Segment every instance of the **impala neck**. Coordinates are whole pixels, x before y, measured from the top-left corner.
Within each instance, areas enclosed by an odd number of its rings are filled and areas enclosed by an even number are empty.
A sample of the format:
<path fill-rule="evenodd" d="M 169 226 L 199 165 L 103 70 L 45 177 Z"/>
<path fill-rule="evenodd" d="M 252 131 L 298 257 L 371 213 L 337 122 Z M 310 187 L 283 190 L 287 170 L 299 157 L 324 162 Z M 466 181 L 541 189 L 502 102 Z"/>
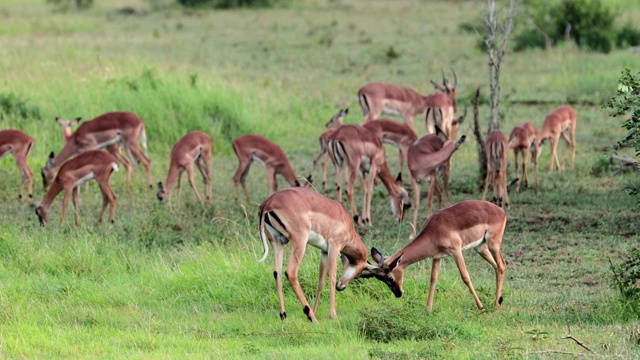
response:
<path fill-rule="evenodd" d="M 391 173 L 389 168 L 387 162 L 385 161 L 378 174 L 378 176 L 383 183 L 389 194 L 393 196 L 397 196 L 401 191 L 401 187 L 396 182 L 396 181 Z"/>
<path fill-rule="evenodd" d="M 402 258 L 396 269 L 403 269 L 412 264 L 428 258 L 436 256 L 439 252 L 434 241 L 431 240 L 426 232 L 421 231 L 415 239 L 386 260 L 385 263 L 393 263 L 402 254 Z"/>
<path fill-rule="evenodd" d="M 53 162 L 52 168 L 57 168 L 66 160 L 77 152 L 78 148 L 79 147 L 75 144 L 75 140 L 72 135 L 72 137 L 68 138 L 62 150 L 54 157 Z"/>
<path fill-rule="evenodd" d="M 63 189 L 63 188 L 60 182 L 56 179 L 51 183 L 51 184 L 48 190 L 42 200 L 40 204 L 43 209 L 47 210 L 50 205 L 57 196 Z"/>
<path fill-rule="evenodd" d="M 300 186 L 300 184 L 296 177 L 295 173 L 291 165 L 288 162 L 282 165 L 281 164 L 280 172 L 282 175 L 286 180 L 292 187 L 296 187 Z"/>

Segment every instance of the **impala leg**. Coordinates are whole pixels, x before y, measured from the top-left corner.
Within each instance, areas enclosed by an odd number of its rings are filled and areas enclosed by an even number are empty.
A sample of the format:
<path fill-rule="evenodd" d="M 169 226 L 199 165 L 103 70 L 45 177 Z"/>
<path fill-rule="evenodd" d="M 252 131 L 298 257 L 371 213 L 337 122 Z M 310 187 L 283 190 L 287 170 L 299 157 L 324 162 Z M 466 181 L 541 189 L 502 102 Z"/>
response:
<path fill-rule="evenodd" d="M 64 193 L 62 203 L 62 210 L 61 219 L 59 225 L 61 226 L 63 225 L 66 211 L 67 203 L 68 205 L 69 197 L 70 195 L 72 190 L 70 189 L 64 189 L 65 192 Z"/>
<path fill-rule="evenodd" d="M 529 186 L 529 181 L 527 169 L 527 159 L 526 154 L 524 151 L 522 154 L 522 161 L 523 175 L 526 187 L 528 188 Z M 519 193 L 520 186 L 520 182 L 519 182 L 517 190 Z"/>
<path fill-rule="evenodd" d="M 427 218 L 429 218 L 430 217 L 432 213 L 431 208 L 432 210 L 433 197 L 436 191 L 438 191 L 437 175 L 434 171 L 430 177 L 431 178 L 429 186 L 427 202 Z M 439 196 L 439 208 L 442 204 L 442 198 L 443 197 Z"/>
<path fill-rule="evenodd" d="M 178 177 L 177 202 L 179 205 L 181 202 L 181 193 L 183 182 L 183 178 L 184 170 L 181 169 L 179 172 Z"/>
<path fill-rule="evenodd" d="M 451 162 L 450 158 L 445 165 L 444 167 L 443 176 L 444 201 L 445 207 L 449 206 L 450 202 L 449 201 L 449 192 L 448 188 L 450 175 Z"/>
<path fill-rule="evenodd" d="M 329 248 L 328 268 L 330 280 L 330 318 L 335 319 L 337 318 L 336 305 L 336 294 L 337 272 L 337 264 L 340 250 L 337 246 L 333 246 Z"/>
<path fill-rule="evenodd" d="M 106 208 L 109 202 L 109 196 L 106 189 L 104 187 L 101 183 L 102 182 L 98 182 L 100 190 L 102 195 L 103 201 L 100 213 L 99 212 L 99 217 L 98 222 L 102 222 L 103 217 L 106 210 Z"/>
<path fill-rule="evenodd" d="M 276 172 L 275 168 L 271 167 L 267 168 L 268 177 L 269 195 L 273 194 L 277 189 L 277 185 Z"/>
<path fill-rule="evenodd" d="M 26 158 L 27 154 L 18 154 L 20 155 L 13 154 L 16 162 L 21 174 L 21 181 L 19 189 L 19 197 L 21 199 L 24 187 L 24 183 L 27 182 L 27 189 L 29 198 L 32 199 L 32 193 L 33 173 L 27 163 Z"/>
<path fill-rule="evenodd" d="M 327 179 L 327 170 L 330 159 L 329 156 L 325 156 L 325 157 L 322 162 L 321 167 L 322 165 L 322 185 L 323 189 L 326 189 Z"/>
<path fill-rule="evenodd" d="M 343 170 L 344 170 L 342 166 L 335 165 L 336 174 L 335 185 L 336 183 L 337 197 L 337 201 L 342 202 L 342 192 L 343 174 L 342 176 Z"/>
<path fill-rule="evenodd" d="M 305 254 L 306 246 L 292 247 L 290 258 L 287 266 L 286 275 L 292 287 L 294 292 L 303 306 L 303 311 L 310 321 L 316 321 L 315 314 L 311 308 L 300 286 L 298 278 L 298 272 L 301 261 Z M 299 243 L 297 239 L 290 239 L 291 245 Z M 304 234 L 301 238 L 304 239 L 308 238 L 308 234 Z M 306 242 L 302 241 L 303 245 Z"/>
<path fill-rule="evenodd" d="M 329 253 L 322 251 L 320 264 L 319 269 L 319 278 L 315 301 L 314 300 L 313 311 L 315 313 L 317 313 L 317 309 L 320 297 L 324 286 L 326 282 L 327 264 L 328 258 L 328 254 Z"/>
<path fill-rule="evenodd" d="M 552 136 L 550 137 L 551 159 L 551 160 L 549 168 L 549 171 L 553 171 L 554 161 L 556 165 L 559 172 L 561 170 L 559 160 L 557 154 L 557 146 L 559 138 L 560 137 Z"/>
<path fill-rule="evenodd" d="M 574 168 L 574 164 L 576 148 L 577 145 L 575 137 L 575 130 L 576 124 L 574 121 L 571 125 L 570 130 L 570 135 L 571 141 L 570 141 L 572 149 L 572 154 L 571 163 L 572 169 Z"/>
<path fill-rule="evenodd" d="M 514 149 L 514 156 L 515 172 L 515 176 L 517 179 L 519 174 L 518 171 L 518 157 L 519 151 L 516 149 Z M 520 188 L 521 182 L 519 179 L 517 183 L 516 192 L 518 193 L 520 192 Z M 524 168 L 524 157 L 523 155 L 523 170 Z M 526 176 L 525 178 L 525 183 L 526 181 Z"/>
<path fill-rule="evenodd" d="M 357 207 L 355 203 L 354 194 L 354 186 L 356 181 L 356 177 L 358 176 L 357 172 L 350 168 L 349 171 L 349 177 L 346 188 L 346 192 L 353 216 L 356 221 L 358 225 L 364 225 L 364 223 L 360 217 L 358 213 Z M 353 167 L 356 169 L 359 168 L 359 164 L 357 167 Z"/>
<path fill-rule="evenodd" d="M 113 155 L 125 168 L 126 176 L 127 187 L 128 187 L 131 179 L 132 167 L 131 163 L 123 156 L 120 150 L 120 148 L 118 144 L 113 144 L 106 147 L 107 151 Z"/>
<path fill-rule="evenodd" d="M 509 201 L 507 183 L 507 173 L 506 168 L 504 172 L 503 170 L 500 175 L 500 181 L 501 183 L 500 188 L 502 189 L 503 193 L 502 195 L 503 203 L 508 210 L 509 206 Z"/>
<path fill-rule="evenodd" d="M 79 187 L 74 187 L 72 190 L 72 197 L 74 213 L 75 226 L 79 226 L 79 219 L 78 204 L 79 206 L 78 197 Z"/>
<path fill-rule="evenodd" d="M 414 178 L 416 177 L 412 177 L 412 185 L 414 196 L 413 222 L 412 232 L 410 236 L 413 239 L 416 235 L 417 220 L 420 202 L 420 198 L 421 184 Z"/>
<path fill-rule="evenodd" d="M 189 163 L 186 168 L 189 185 L 191 186 L 199 202 L 202 203 L 203 201 L 196 187 L 194 180 L 194 165 L 193 163 Z"/>
<path fill-rule="evenodd" d="M 281 320 L 286 319 L 287 315 L 285 309 L 284 297 L 283 292 L 283 284 L 282 269 L 284 253 L 284 245 L 280 241 L 272 239 L 270 234 L 269 239 L 273 249 L 274 249 L 274 276 L 276 283 L 277 290 L 280 306 L 280 314 Z"/>
<path fill-rule="evenodd" d="M 138 139 L 135 139 L 133 142 L 129 141 L 125 144 L 125 147 L 130 150 L 134 157 L 140 162 L 142 162 L 146 170 L 147 182 L 149 188 L 153 188 L 152 184 L 151 167 L 151 161 L 144 153 L 140 148 L 138 144 Z"/>
<path fill-rule="evenodd" d="M 466 284 L 475 300 L 476 304 L 479 309 L 483 308 L 482 304 L 476 293 L 469 276 L 463 256 L 462 250 L 458 248 L 451 252 L 451 255 L 454 259 L 460 272 L 461 277 L 464 283 Z"/>
<path fill-rule="evenodd" d="M 491 252 L 487 245 L 484 245 L 479 248 L 481 249 L 476 248 L 476 251 L 493 267 L 496 274 L 496 300 L 495 304 L 496 308 L 499 306 L 502 301 L 502 286 L 504 278 L 506 265 L 499 250 L 495 254 Z"/>
<path fill-rule="evenodd" d="M 572 168 L 573 166 L 573 158 L 575 155 L 575 145 L 573 140 L 568 132 L 571 131 L 568 129 L 560 133 L 566 142 L 565 152 L 564 152 L 562 164 L 563 169 L 566 165 L 567 158 L 569 151 L 570 146 L 572 149 Z"/>
<path fill-rule="evenodd" d="M 432 258 L 432 269 L 430 279 L 430 285 L 428 297 L 427 302 L 427 309 L 430 310 L 432 309 L 433 300 L 435 293 L 436 285 L 440 268 L 441 259 Z"/>
<path fill-rule="evenodd" d="M 487 195 L 488 191 L 488 188 L 490 180 L 492 177 L 492 171 L 491 166 L 487 166 L 487 172 L 485 180 L 485 184 L 482 200 L 486 200 Z"/>
<path fill-rule="evenodd" d="M 246 179 L 250 169 L 252 161 L 251 159 L 246 160 L 240 160 L 238 168 L 235 173 L 233 177 L 234 184 L 235 198 L 237 202 L 239 194 L 239 186 L 241 183 L 246 199 L 249 200 L 249 195 L 248 190 L 246 186 Z"/>
<path fill-rule="evenodd" d="M 365 221 L 368 225 L 372 225 L 371 220 L 371 213 L 372 199 L 374 187 L 374 184 L 376 177 L 377 170 L 372 167 L 371 172 L 368 176 L 368 183 L 363 181 L 363 185 L 367 187 L 365 188 L 366 198 L 366 212 L 363 211 L 363 215 L 365 216 Z"/>
<path fill-rule="evenodd" d="M 211 205 L 212 197 L 212 179 L 211 172 L 209 164 L 210 162 L 210 158 L 209 154 L 203 154 L 196 163 L 201 174 L 202 174 L 205 185 L 205 195 L 207 203 Z"/>

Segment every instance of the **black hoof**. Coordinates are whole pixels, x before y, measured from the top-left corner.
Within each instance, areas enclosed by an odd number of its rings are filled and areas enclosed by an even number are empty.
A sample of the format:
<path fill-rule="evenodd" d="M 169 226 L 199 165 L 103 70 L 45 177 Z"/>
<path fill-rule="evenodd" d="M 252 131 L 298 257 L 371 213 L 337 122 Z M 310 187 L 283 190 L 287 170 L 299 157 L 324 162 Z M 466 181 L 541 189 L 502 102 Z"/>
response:
<path fill-rule="evenodd" d="M 287 316 L 286 312 L 284 312 L 280 314 L 280 317 L 283 322 L 285 320 Z"/>

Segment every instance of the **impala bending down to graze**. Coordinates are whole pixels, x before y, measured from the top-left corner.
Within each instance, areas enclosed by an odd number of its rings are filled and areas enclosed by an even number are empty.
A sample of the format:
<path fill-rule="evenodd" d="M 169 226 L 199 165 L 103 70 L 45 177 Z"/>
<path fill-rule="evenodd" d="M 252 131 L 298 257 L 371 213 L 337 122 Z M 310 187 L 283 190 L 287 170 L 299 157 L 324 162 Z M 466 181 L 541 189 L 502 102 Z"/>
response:
<path fill-rule="evenodd" d="M 440 117 L 440 119 L 449 118 L 453 119 L 454 112 L 457 111 L 456 98 L 457 77 L 453 71 L 455 79 L 453 86 L 446 79 L 443 72 L 443 86 L 431 81 L 439 91 L 432 95 L 423 95 L 410 88 L 387 83 L 376 82 L 367 84 L 358 91 L 358 101 L 363 113 L 365 123 L 369 121 L 377 119 L 381 114 L 393 115 L 402 117 L 411 128 L 415 130 L 414 122 L 414 118 L 418 116 L 423 116 L 430 108 L 432 116 Z"/>
<path fill-rule="evenodd" d="M 377 119 L 366 123 L 362 126 L 373 132 L 382 142 L 393 146 L 397 148 L 399 152 L 399 157 L 400 163 L 399 174 L 401 174 L 406 160 L 408 149 L 418 138 L 414 130 L 409 125 L 401 123 L 388 119 Z"/>
<path fill-rule="evenodd" d="M 418 226 L 417 220 L 420 201 L 421 183 L 428 178 L 431 181 L 428 193 L 427 210 L 427 217 L 431 217 L 431 209 L 434 193 L 438 192 L 438 207 L 442 207 L 442 197 L 437 182 L 436 176 L 438 168 L 444 168 L 443 183 L 445 195 L 445 203 L 448 203 L 448 184 L 450 163 L 450 159 L 453 154 L 465 140 L 466 136 L 463 135 L 459 140 L 447 139 L 443 132 L 436 125 L 436 131 L 438 135 L 430 134 L 423 137 L 414 143 L 408 150 L 408 163 L 414 195 L 413 227 L 411 237 L 415 236 L 417 226 Z"/>
<path fill-rule="evenodd" d="M 127 174 L 127 183 L 131 180 L 131 163 L 120 153 L 119 146 L 120 142 L 124 149 L 132 158 L 133 163 L 142 162 L 146 169 L 148 186 L 152 189 L 151 170 L 151 161 L 143 152 L 139 145 L 140 139 L 146 149 L 146 134 L 144 124 L 138 116 L 130 112 L 110 112 L 102 115 L 92 120 L 82 123 L 72 135 L 68 137 L 63 148 L 55 158 L 49 160 L 42 170 L 43 184 L 46 190 L 55 176 L 57 170 L 64 161 L 77 154 L 90 150 L 95 150 L 105 148 L 125 167 Z"/>
<path fill-rule="evenodd" d="M 166 189 L 162 182 L 157 183 L 159 190 L 156 197 L 162 202 L 166 197 L 171 201 L 172 190 L 177 179 L 178 183 L 178 203 L 180 202 L 182 183 L 182 177 L 186 169 L 189 183 L 197 198 L 202 203 L 202 199 L 196 188 L 193 176 L 194 172 L 194 162 L 198 168 L 203 177 L 205 185 L 205 194 L 207 203 L 211 204 L 212 190 L 212 179 L 210 167 L 210 162 L 212 146 L 212 141 L 210 136 L 200 131 L 192 131 L 183 136 L 173 147 L 171 153 L 171 160 L 166 182 Z"/>
<path fill-rule="evenodd" d="M 500 250 L 507 220 L 504 210 L 488 201 L 470 200 L 461 202 L 450 207 L 436 212 L 429 218 L 416 238 L 406 246 L 385 260 L 381 253 L 373 247 L 371 252 L 373 259 L 378 263 L 378 267 L 360 275 L 364 278 L 373 276 L 387 284 L 396 297 L 400 297 L 404 294 L 403 283 L 403 275 L 405 267 L 427 258 L 433 258 L 429 293 L 427 303 L 427 309 L 431 310 L 440 266 L 441 259 L 447 256 L 452 256 L 459 270 L 462 279 L 469 289 L 479 309 L 484 308 L 474 289 L 466 267 L 462 251 L 473 248 L 494 268 L 496 275 L 496 293 L 495 304 L 496 308 L 503 302 L 502 294 L 506 265 Z"/>
<path fill-rule="evenodd" d="M 540 185 L 538 175 L 538 159 L 539 153 L 538 140 L 538 130 L 534 124 L 526 122 L 515 127 L 510 134 L 508 145 L 510 149 L 513 149 L 515 161 L 515 168 L 516 178 L 518 178 L 518 154 L 522 154 L 522 176 L 524 179 L 526 186 L 529 187 L 529 180 L 527 170 L 527 158 L 530 151 L 531 155 L 531 160 L 535 167 L 536 184 L 539 189 Z M 520 180 L 515 191 L 520 192 Z"/>
<path fill-rule="evenodd" d="M 265 166 L 268 174 L 269 190 L 270 195 L 277 190 L 278 186 L 276 175 L 281 174 L 291 186 L 296 187 L 300 186 L 293 169 L 284 151 L 277 145 L 266 138 L 259 135 L 250 134 L 241 136 L 235 139 L 232 144 L 235 153 L 239 161 L 239 166 L 233 177 L 235 192 L 235 199 L 238 200 L 239 188 L 239 184 L 241 184 L 245 195 L 248 201 L 250 198 L 246 183 L 246 178 L 249 172 L 252 162 L 256 161 Z"/>
<path fill-rule="evenodd" d="M 117 160 L 113 156 L 106 152 L 99 150 L 91 150 L 84 152 L 72 159 L 64 163 L 60 168 L 56 176 L 40 204 L 36 205 L 35 211 L 38 216 L 41 226 L 45 227 L 48 217 L 48 208 L 59 193 L 64 190 L 64 196 L 62 202 L 62 213 L 60 224 L 61 226 L 64 221 L 66 209 L 70 195 L 73 195 L 73 199 L 75 222 L 75 226 L 79 225 L 78 206 L 78 187 L 89 180 L 94 179 L 97 181 L 103 196 L 103 205 L 99 217 L 101 223 L 107 205 L 110 205 L 110 213 L 109 220 L 113 224 L 117 197 L 111 189 L 110 182 L 111 176 L 113 172 L 118 170 Z M 49 158 L 53 159 L 53 152 Z"/>
<path fill-rule="evenodd" d="M 395 181 L 389 169 L 386 159 L 384 148 L 380 139 L 368 129 L 357 125 L 344 125 L 336 130 L 329 140 L 329 149 L 331 158 L 336 168 L 336 176 L 339 202 L 342 198 L 342 169 L 346 165 L 349 171 L 346 192 L 355 221 L 360 225 L 371 224 L 371 207 L 375 176 L 378 176 L 385 186 L 390 196 L 392 212 L 397 222 L 403 221 L 405 211 L 410 205 L 409 198 L 405 189 Z M 362 219 L 358 213 L 354 198 L 354 186 L 358 174 L 360 174 L 361 186 L 363 192 Z M 369 179 L 365 180 L 365 173 L 369 173 Z"/>
<path fill-rule="evenodd" d="M 260 262 L 265 260 L 268 254 L 267 238 L 273 248 L 275 261 L 275 269 L 274 273 L 280 305 L 280 316 L 283 321 L 287 316 L 284 305 L 282 268 L 285 244 L 290 243 L 292 247 L 290 257 L 285 274 L 303 307 L 303 311 L 310 321 L 316 321 L 316 313 L 320 296 L 326 281 L 326 273 L 329 272 L 330 284 L 330 318 L 337 318 L 335 292 L 344 290 L 350 281 L 358 277 L 366 267 L 375 268 L 367 263 L 367 251 L 359 236 L 345 207 L 339 202 L 328 198 L 310 189 L 298 188 L 289 188 L 274 193 L 260 206 L 259 217 L 259 230 L 264 249 L 264 254 Z M 298 270 L 308 243 L 322 251 L 319 273 L 319 279 L 313 308 L 310 307 L 298 281 Z M 344 265 L 341 279 L 337 280 L 338 257 L 341 253 L 344 257 Z"/>
<path fill-rule="evenodd" d="M 551 158 L 549 167 L 549 171 L 553 171 L 554 160 L 557 167 L 558 171 L 562 171 L 566 163 L 569 147 L 572 149 L 571 166 L 574 167 L 574 163 L 576 147 L 575 130 L 576 129 L 577 115 L 574 109 L 569 106 L 561 106 L 550 113 L 546 116 L 543 125 L 539 138 L 541 146 L 549 139 L 551 150 Z M 563 158 L 563 163 L 561 168 L 557 153 L 557 147 L 560 136 L 564 138 L 567 144 Z"/>
<path fill-rule="evenodd" d="M 341 110 L 329 120 L 329 122 L 325 126 L 329 129 L 322 133 L 320 137 L 319 136 L 320 151 L 319 155 L 314 159 L 313 166 L 313 170 L 312 174 L 315 174 L 318 162 L 322 159 L 322 162 L 321 166 L 322 170 L 322 186 L 324 190 L 326 188 L 327 178 L 327 167 L 330 160 L 328 153 L 328 139 L 335 129 L 343 125 L 344 118 L 348 114 L 349 108 Z"/>
<path fill-rule="evenodd" d="M 21 182 L 19 187 L 18 198 L 22 198 L 22 194 L 25 181 L 27 184 L 28 198 L 32 200 L 32 193 L 33 173 L 27 162 L 27 157 L 33 148 L 34 140 L 23 131 L 9 129 L 0 131 L 0 159 L 10 154 L 12 154 L 16 162 L 21 174 Z"/>
<path fill-rule="evenodd" d="M 485 141 L 487 157 L 487 173 L 485 181 L 485 186 L 482 200 L 486 200 L 489 183 L 493 184 L 494 195 L 493 202 L 508 210 L 509 206 L 507 179 L 508 142 L 504 134 L 499 130 L 493 130 Z M 516 178 L 514 182 L 519 181 Z"/>

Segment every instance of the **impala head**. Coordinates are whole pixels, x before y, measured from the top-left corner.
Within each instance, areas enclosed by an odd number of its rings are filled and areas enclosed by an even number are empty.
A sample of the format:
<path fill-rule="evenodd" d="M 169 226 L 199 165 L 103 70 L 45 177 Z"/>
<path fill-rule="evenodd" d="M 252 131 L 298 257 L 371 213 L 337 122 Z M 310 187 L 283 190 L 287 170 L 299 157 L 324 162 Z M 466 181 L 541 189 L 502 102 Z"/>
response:
<path fill-rule="evenodd" d="M 364 270 L 369 266 L 366 261 L 366 248 L 365 251 L 365 259 L 361 261 L 350 261 L 348 257 L 345 254 L 341 253 L 340 256 L 344 265 L 341 278 L 337 281 L 336 286 L 336 290 L 340 291 L 344 290 L 351 281 L 355 279 L 360 277 Z"/>
<path fill-rule="evenodd" d="M 42 207 L 40 203 L 35 206 L 35 212 L 38 217 L 41 226 L 45 228 L 47 221 L 47 209 Z"/>
<path fill-rule="evenodd" d="M 47 190 L 50 185 L 53 181 L 55 177 L 56 173 L 56 168 L 54 167 L 54 163 L 53 161 L 55 157 L 53 152 L 51 152 L 48 159 L 46 164 L 41 170 L 41 174 L 42 176 L 44 189 Z"/>
<path fill-rule="evenodd" d="M 447 94 L 453 102 L 454 111 L 457 111 L 456 96 L 457 86 L 458 82 L 456 74 L 452 67 L 451 72 L 452 70 L 454 81 L 453 86 L 446 78 L 443 69 L 442 71 L 442 85 L 439 84 L 432 80 L 431 81 L 435 88 L 440 91 Z"/>
<path fill-rule="evenodd" d="M 384 257 L 376 248 L 372 248 L 371 255 L 373 259 L 377 264 L 377 266 L 369 264 L 366 267 L 366 272 L 360 276 L 364 278 L 374 277 L 379 280 L 385 283 L 397 298 L 399 298 L 404 294 L 403 285 L 403 272 L 404 268 L 398 266 L 400 263 L 403 255 L 401 254 L 392 261 L 386 263 Z"/>
<path fill-rule="evenodd" d="M 399 173 L 396 179 L 396 183 L 399 187 L 399 191 L 397 195 L 392 195 L 390 200 L 392 212 L 395 219 L 398 223 L 403 221 L 406 211 L 411 207 L 411 203 L 407 191 L 403 188 L 402 173 Z"/>
<path fill-rule="evenodd" d="M 81 121 L 81 117 L 78 117 L 72 120 L 62 120 L 60 117 L 56 117 L 56 121 L 58 125 L 62 127 L 63 133 L 63 137 L 65 141 L 71 136 L 72 132 L 71 128 L 77 124 Z"/>
<path fill-rule="evenodd" d="M 337 128 L 343 125 L 343 121 L 346 116 L 348 113 L 349 109 L 347 107 L 346 109 L 342 109 L 327 122 L 326 127 L 327 128 Z"/>
<path fill-rule="evenodd" d="M 162 182 L 158 182 L 157 184 L 158 190 L 157 195 L 156 195 L 158 200 L 161 202 L 166 198 L 166 190 Z"/>

